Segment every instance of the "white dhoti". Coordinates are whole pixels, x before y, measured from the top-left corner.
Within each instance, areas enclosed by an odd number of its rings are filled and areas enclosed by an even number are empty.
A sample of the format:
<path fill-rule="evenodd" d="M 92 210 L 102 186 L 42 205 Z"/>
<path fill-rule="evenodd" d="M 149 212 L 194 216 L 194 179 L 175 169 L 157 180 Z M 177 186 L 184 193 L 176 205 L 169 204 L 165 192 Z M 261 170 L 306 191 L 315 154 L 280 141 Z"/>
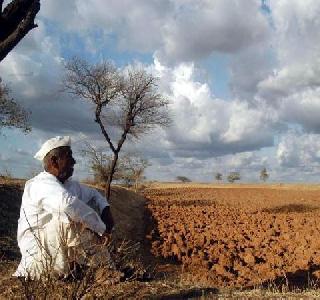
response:
<path fill-rule="evenodd" d="M 33 238 L 37 244 L 33 251 L 22 256 L 26 259 L 23 259 L 14 275 L 19 276 L 33 278 L 39 278 L 43 275 L 55 273 L 59 276 L 69 274 L 70 272 L 70 263 L 75 262 L 80 264 L 92 266 L 105 265 L 112 265 L 111 258 L 106 246 L 102 244 L 97 235 L 90 230 L 85 228 L 78 223 L 62 221 L 58 218 L 53 218 L 41 229 L 37 229 L 37 232 L 32 232 Z"/>

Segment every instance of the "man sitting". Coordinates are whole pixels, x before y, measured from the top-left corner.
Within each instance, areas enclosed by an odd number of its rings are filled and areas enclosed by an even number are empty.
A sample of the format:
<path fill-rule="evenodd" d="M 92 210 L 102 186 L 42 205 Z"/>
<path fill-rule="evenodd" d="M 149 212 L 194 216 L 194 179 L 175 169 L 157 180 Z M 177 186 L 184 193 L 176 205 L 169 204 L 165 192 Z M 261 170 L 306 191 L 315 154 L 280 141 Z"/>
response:
<path fill-rule="evenodd" d="M 35 157 L 43 162 L 44 170 L 26 183 L 22 199 L 17 238 L 22 257 L 14 276 L 35 278 L 39 278 L 44 272 L 53 271 L 59 275 L 69 274 L 71 265 L 80 260 L 79 249 L 87 250 L 98 240 L 97 236 L 102 236 L 110 233 L 113 226 L 113 221 L 107 200 L 97 191 L 69 179 L 73 173 L 73 168 L 76 162 L 72 155 L 70 136 L 62 137 L 58 136 L 45 142 Z M 97 208 L 99 214 L 90 206 L 92 203 Z"/>

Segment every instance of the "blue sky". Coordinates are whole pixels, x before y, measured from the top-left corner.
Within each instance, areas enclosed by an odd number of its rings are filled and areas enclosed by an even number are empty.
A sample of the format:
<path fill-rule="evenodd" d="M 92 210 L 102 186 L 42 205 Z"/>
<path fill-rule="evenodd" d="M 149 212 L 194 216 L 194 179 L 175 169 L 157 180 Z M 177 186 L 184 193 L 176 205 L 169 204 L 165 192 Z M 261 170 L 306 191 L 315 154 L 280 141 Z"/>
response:
<path fill-rule="evenodd" d="M 41 169 L 41 164 L 31 157 L 45 140 L 56 135 L 70 135 L 74 142 L 74 149 L 78 163 L 75 176 L 82 178 L 90 176 L 86 162 L 79 154 L 86 141 L 101 149 L 108 149 L 93 119 L 92 108 L 88 103 L 59 92 L 64 72 L 64 63 L 75 55 L 94 63 L 104 59 L 111 60 L 119 69 L 138 62 L 159 78 L 159 91 L 169 99 L 173 122 L 170 128 L 157 130 L 136 142 L 127 144 L 125 150 L 147 157 L 151 164 L 146 174 L 149 179 L 164 180 L 174 180 L 176 176 L 183 175 L 197 181 L 212 181 L 216 172 L 228 173 L 236 170 L 241 172 L 243 181 L 254 182 L 259 181 L 259 172 L 265 166 L 270 173 L 270 181 L 293 182 L 317 182 L 320 164 L 320 98 L 320 31 L 318 17 L 320 10 L 320 2 L 316 0 L 271 0 L 267 1 L 253 0 L 242 1 L 236 0 L 162 0 L 86 0 L 48 0 L 42 1 L 40 13 L 37 17 L 38 28 L 29 33 L 21 43 L 0 63 L 0 75 L 9 86 L 15 99 L 31 111 L 32 132 L 26 136 L 18 130 L 2 129 L 0 139 L 0 172 L 9 171 L 16 177 L 29 177 Z"/>

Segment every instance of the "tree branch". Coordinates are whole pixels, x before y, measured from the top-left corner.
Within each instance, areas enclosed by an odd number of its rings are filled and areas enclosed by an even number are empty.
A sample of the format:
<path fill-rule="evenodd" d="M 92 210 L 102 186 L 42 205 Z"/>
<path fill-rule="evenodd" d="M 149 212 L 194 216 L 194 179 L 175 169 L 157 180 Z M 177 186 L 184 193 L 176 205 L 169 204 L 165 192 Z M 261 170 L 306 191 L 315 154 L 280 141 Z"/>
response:
<path fill-rule="evenodd" d="M 27 33 L 38 26 L 34 22 L 36 15 L 40 9 L 40 0 L 15 0 L 8 5 L 4 10 L 2 14 L 2 22 L 0 46 L 0 61 L 2 61 L 13 48 L 24 38 Z"/>
<path fill-rule="evenodd" d="M 101 131 L 108 143 L 110 148 L 114 154 L 115 152 L 116 154 L 116 150 L 107 132 L 106 131 L 104 126 L 101 120 L 101 116 L 100 118 L 102 106 L 101 105 L 97 105 L 95 115 L 96 118 L 95 121 L 96 122 L 99 124 Z"/>

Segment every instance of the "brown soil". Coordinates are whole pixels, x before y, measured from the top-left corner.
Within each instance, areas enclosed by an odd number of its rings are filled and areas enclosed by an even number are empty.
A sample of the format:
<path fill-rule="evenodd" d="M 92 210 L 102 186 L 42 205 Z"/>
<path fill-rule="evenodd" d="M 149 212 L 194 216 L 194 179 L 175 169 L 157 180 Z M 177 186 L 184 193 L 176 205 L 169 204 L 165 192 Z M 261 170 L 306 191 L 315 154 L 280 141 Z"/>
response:
<path fill-rule="evenodd" d="M 319 237 L 320 227 L 320 187 L 316 186 L 274 185 L 186 185 L 182 184 L 176 185 L 169 184 L 153 186 L 143 192 L 146 198 L 123 188 L 114 187 L 110 201 L 116 228 L 114 237 L 118 239 L 128 239 L 140 245 L 140 253 L 145 263 L 154 268 L 152 280 L 147 282 L 139 281 L 122 282 L 108 287 L 107 282 L 100 282 L 96 289 L 96 295 L 125 298 L 129 295 L 131 298 L 148 297 L 157 295 L 161 298 L 177 299 L 205 294 L 204 290 L 193 290 L 192 286 L 210 287 L 208 293 L 218 294 L 215 288 L 228 287 L 245 287 L 260 286 L 277 283 L 295 286 L 307 286 L 310 279 L 317 280 L 320 276 L 320 241 Z M 21 286 L 17 280 L 10 277 L 19 260 L 19 253 L 16 242 L 16 229 L 19 212 L 23 182 L 0 183 L 0 287 L 0 297 L 11 298 L 12 295 L 21 295 Z"/>
<path fill-rule="evenodd" d="M 110 201 L 111 205 L 111 209 L 115 220 L 115 231 L 113 237 L 120 242 L 124 239 L 128 240 L 132 243 L 124 247 L 126 252 L 120 260 L 128 260 L 135 263 L 142 261 L 142 266 L 138 264 L 139 267 L 145 267 L 147 272 L 147 277 L 141 277 L 135 280 L 125 281 L 118 282 L 114 284 L 110 284 L 110 274 L 101 277 L 97 272 L 94 284 L 90 288 L 89 295 L 94 295 L 103 299 L 116 298 L 124 299 L 133 298 L 145 298 L 178 299 L 186 295 L 191 297 L 203 294 L 203 290 L 194 288 L 180 283 L 178 279 L 173 278 L 177 269 L 175 265 L 166 265 L 161 258 L 155 258 L 150 253 L 150 244 L 145 238 L 149 216 L 146 206 L 146 200 L 143 196 L 122 188 L 117 187 L 113 187 Z M 17 221 L 19 217 L 19 212 L 24 181 L 0 180 L 0 299 L 25 298 L 24 289 L 20 281 L 11 276 L 17 267 L 20 257 L 16 239 Z M 74 290 L 74 283 L 55 282 L 56 289 L 52 299 L 60 299 L 66 290 Z M 39 296 L 41 294 L 32 294 L 35 299 Z M 131 260 L 132 254 L 138 256 Z M 206 293 L 211 293 L 213 289 L 209 289 Z M 167 276 L 163 281 L 163 275 Z M 95 298 L 90 296 L 88 299 Z M 135 264 L 130 266 L 134 268 Z M 158 265 L 159 271 L 156 271 Z"/>
<path fill-rule="evenodd" d="M 156 226 L 149 236 L 152 244 L 152 252 L 156 255 L 171 258 L 181 263 L 184 272 L 192 273 L 193 279 L 213 284 L 217 286 L 226 286 L 247 287 L 265 284 L 272 281 L 295 285 L 306 284 L 307 280 L 311 278 L 317 279 L 320 268 L 320 188 L 314 186 L 310 188 L 295 186 L 275 187 L 262 186 L 254 187 L 236 186 L 231 188 L 219 187 L 181 187 L 171 188 L 155 188 L 147 190 L 145 194 L 150 201 L 148 206 L 152 213 Z"/>

